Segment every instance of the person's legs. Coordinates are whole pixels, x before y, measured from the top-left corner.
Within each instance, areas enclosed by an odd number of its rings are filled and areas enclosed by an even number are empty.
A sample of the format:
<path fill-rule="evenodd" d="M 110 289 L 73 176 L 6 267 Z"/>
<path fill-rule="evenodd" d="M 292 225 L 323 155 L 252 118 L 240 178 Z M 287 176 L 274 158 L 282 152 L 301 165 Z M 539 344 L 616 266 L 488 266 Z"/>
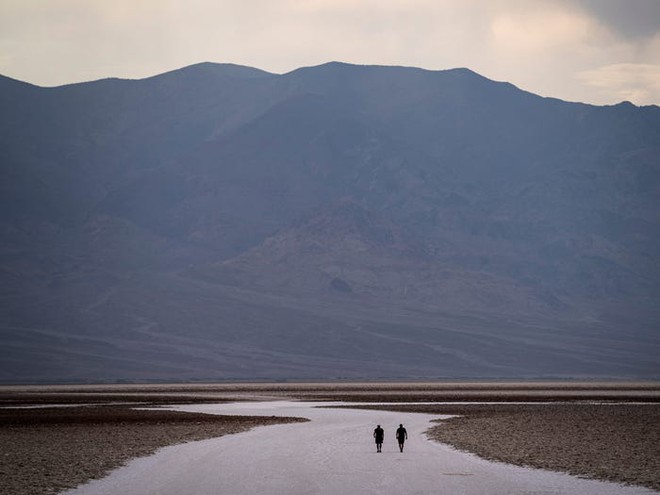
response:
<path fill-rule="evenodd" d="M 399 442 L 400 453 L 401 452 L 403 452 L 404 442 Z"/>

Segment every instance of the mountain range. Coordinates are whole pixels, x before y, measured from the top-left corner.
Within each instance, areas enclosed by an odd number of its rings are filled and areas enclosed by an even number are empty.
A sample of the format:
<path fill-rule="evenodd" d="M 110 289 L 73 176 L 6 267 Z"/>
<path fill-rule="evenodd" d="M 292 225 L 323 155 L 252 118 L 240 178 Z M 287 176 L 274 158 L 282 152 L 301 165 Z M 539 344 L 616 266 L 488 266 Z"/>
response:
<path fill-rule="evenodd" d="M 407 67 L 359 66 L 334 62 L 278 75 L 238 65 L 203 63 L 141 80 L 108 79 L 47 89 L 0 76 L 0 340 L 0 382 L 38 382 L 336 379 L 547 378 L 660 378 L 660 107 L 627 103 L 603 107 L 544 98 L 464 69 L 433 71 Z"/>

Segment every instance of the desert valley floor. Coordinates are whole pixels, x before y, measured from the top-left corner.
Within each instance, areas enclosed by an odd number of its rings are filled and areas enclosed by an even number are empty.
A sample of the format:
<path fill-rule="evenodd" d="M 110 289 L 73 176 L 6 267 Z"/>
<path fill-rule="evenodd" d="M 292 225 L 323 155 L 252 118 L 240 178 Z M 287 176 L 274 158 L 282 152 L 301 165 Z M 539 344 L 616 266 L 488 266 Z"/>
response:
<path fill-rule="evenodd" d="M 141 493 L 180 493 L 185 485 L 187 493 L 232 493 L 264 491 L 271 493 L 335 493 L 343 487 L 360 486 L 360 493 L 405 493 L 404 487 L 417 493 L 651 493 L 660 489 L 660 385 L 656 383 L 342 383 L 220 384 L 6 387 L 0 388 L 0 436 L 7 447 L 0 463 L 0 492 L 17 494 L 56 493 L 72 489 L 75 494 L 125 493 L 129 486 Z M 396 448 L 393 429 L 401 422 L 407 425 L 411 436 L 403 455 Z M 376 454 L 371 432 L 378 421 L 387 429 L 383 454 Z"/>

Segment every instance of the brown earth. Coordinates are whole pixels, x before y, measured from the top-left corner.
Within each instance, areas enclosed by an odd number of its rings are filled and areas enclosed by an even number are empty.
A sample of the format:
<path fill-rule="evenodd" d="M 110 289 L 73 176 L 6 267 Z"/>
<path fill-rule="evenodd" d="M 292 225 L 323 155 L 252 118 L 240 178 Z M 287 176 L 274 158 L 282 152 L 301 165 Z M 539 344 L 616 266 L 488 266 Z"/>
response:
<path fill-rule="evenodd" d="M 459 415 L 450 419 L 440 421 L 427 432 L 430 438 L 487 459 L 519 465 L 564 472 L 575 475 L 615 482 L 644 486 L 660 491 L 660 404 L 579 404 L 557 403 L 553 404 L 466 404 L 460 405 L 368 406 L 381 409 L 444 415 Z"/>
<path fill-rule="evenodd" d="M 0 386 L 0 405 L 86 404 L 120 402 L 159 404 L 218 402 L 242 400 L 268 400 L 280 398 L 293 398 L 302 400 L 364 402 L 443 402 L 460 401 L 473 402 L 536 401 L 541 402 L 564 401 L 629 401 L 660 402 L 660 382 L 530 382 L 516 381 L 492 382 L 315 382 L 293 383 L 217 383 L 169 384 L 49 385 L 14 386 Z"/>
<path fill-rule="evenodd" d="M 0 409 L 0 444 L 4 447 L 0 461 L 0 493 L 18 495 L 54 494 L 92 479 L 102 477 L 133 458 L 149 455 L 159 448 L 179 443 L 205 439 L 245 431 L 256 426 L 276 424 L 305 420 L 297 418 L 222 416 L 166 411 L 144 411 L 115 406 L 96 406 L 92 407 L 25 409 Z"/>
<path fill-rule="evenodd" d="M 134 411 L 123 403 L 139 406 L 180 403 L 220 402 L 234 400 L 293 398 L 307 400 L 343 400 L 349 402 L 427 402 L 420 405 L 375 405 L 366 407 L 459 416 L 439 423 L 428 432 L 431 438 L 492 460 L 559 471 L 606 480 L 646 486 L 660 491 L 660 384 L 652 382 L 630 383 L 561 382 L 551 383 L 509 382 L 503 383 L 436 382 L 432 383 L 308 383 L 52 386 L 0 387 L 0 406 L 12 408 L 0 408 L 0 443 L 4 449 L 0 460 L 0 492 L 21 495 L 54 493 L 104 475 L 132 458 L 147 455 L 163 446 L 243 431 L 255 426 L 300 420 L 293 418 L 262 418 L 219 416 L 163 411 Z M 82 407 L 51 407 L 40 409 L 19 409 L 15 406 L 44 404 L 89 405 Z M 458 401 L 462 404 L 430 404 L 438 401 Z M 552 402 L 545 405 L 521 402 Z"/>

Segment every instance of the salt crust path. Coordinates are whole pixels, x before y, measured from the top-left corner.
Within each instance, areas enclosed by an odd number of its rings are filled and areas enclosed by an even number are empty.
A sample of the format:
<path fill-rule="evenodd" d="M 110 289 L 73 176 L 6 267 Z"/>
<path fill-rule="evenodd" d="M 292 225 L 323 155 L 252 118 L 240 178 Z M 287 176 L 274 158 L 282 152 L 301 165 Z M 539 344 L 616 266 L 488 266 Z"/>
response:
<path fill-rule="evenodd" d="M 540 495 L 563 494 L 624 495 L 657 493 L 648 489 L 577 478 L 568 475 L 486 461 L 427 439 L 424 433 L 430 426 L 431 415 L 360 410 L 313 408 L 316 403 L 274 402 L 173 406 L 176 410 L 219 414 L 296 416 L 310 418 L 312 422 L 261 427 L 239 434 L 163 448 L 152 456 L 135 460 L 100 480 L 96 480 L 65 493 L 69 495 L 146 494 L 160 495 L 321 494 L 344 495 L 360 494 L 507 495 L 513 494 Z M 410 435 L 404 453 L 399 453 L 394 433 L 399 423 L 403 423 Z M 371 433 L 377 423 L 383 425 L 386 435 L 382 453 L 376 453 Z"/>

